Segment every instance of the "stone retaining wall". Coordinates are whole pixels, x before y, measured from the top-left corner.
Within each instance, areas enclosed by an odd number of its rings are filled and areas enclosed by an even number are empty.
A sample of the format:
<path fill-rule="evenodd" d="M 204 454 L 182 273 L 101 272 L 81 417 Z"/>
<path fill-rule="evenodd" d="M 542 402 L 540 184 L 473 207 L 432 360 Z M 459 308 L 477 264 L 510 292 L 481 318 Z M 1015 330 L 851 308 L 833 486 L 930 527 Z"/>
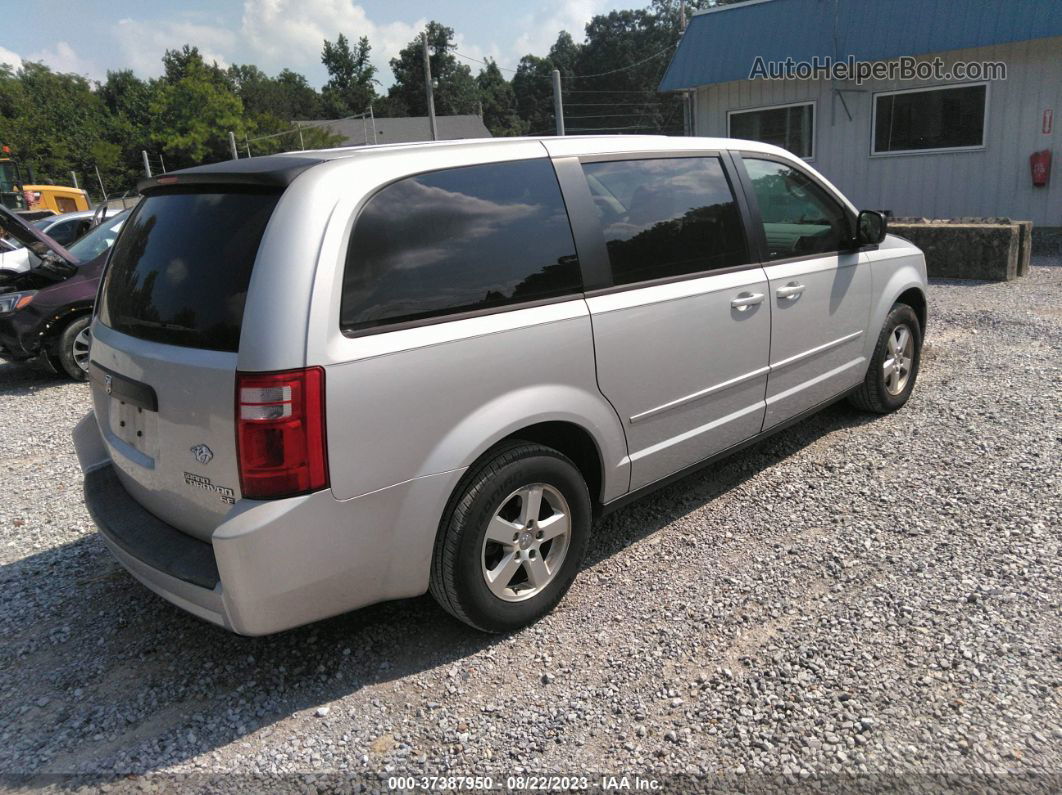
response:
<path fill-rule="evenodd" d="M 1027 275 L 1032 249 L 1032 221 L 1013 221 L 1007 218 L 959 218 L 955 219 L 893 218 L 888 220 L 888 231 L 910 240 L 925 252 L 928 274 L 932 277 L 1005 281 Z"/>

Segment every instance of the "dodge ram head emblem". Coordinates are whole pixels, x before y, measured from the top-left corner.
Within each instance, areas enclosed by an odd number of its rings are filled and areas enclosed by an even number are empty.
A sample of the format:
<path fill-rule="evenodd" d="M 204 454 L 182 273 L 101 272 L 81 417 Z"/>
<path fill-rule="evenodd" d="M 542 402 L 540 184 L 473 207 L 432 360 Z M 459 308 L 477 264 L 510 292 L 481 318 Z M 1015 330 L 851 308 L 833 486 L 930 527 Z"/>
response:
<path fill-rule="evenodd" d="M 105 384 L 105 388 L 106 394 L 110 395 L 112 393 L 113 385 L 113 379 L 111 375 L 105 374 L 104 378 Z"/>
<path fill-rule="evenodd" d="M 189 449 L 197 461 L 201 464 L 206 465 L 213 459 L 213 453 L 207 445 L 203 444 L 198 444 Z"/>

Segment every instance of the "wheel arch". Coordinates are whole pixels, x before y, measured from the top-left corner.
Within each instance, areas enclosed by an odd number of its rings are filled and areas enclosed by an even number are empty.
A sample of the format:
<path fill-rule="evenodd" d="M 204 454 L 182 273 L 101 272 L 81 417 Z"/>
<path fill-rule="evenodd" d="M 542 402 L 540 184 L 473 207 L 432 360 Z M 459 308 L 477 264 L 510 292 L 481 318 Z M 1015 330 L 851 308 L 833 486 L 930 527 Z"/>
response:
<path fill-rule="evenodd" d="M 918 287 L 909 287 L 900 294 L 893 303 L 897 303 L 904 304 L 911 307 L 915 312 L 918 318 L 921 333 L 924 339 L 927 320 L 927 303 L 926 296 L 922 289 Z"/>
<path fill-rule="evenodd" d="M 441 436 L 420 465 L 420 476 L 473 467 L 500 442 L 517 439 L 537 442 L 555 448 L 573 460 L 587 480 L 593 503 L 604 503 L 626 493 L 629 488 L 630 465 L 623 428 L 613 408 L 600 395 L 580 386 L 565 384 L 549 384 L 515 389 L 495 396 L 468 413 Z"/>
<path fill-rule="evenodd" d="M 603 501 L 603 489 L 605 476 L 601 452 L 597 442 L 589 431 L 574 422 L 554 420 L 535 423 L 515 431 L 503 438 L 501 442 L 520 440 L 537 443 L 556 450 L 571 460 L 579 471 L 586 483 L 593 504 L 598 507 Z"/>
<path fill-rule="evenodd" d="M 65 307 L 55 313 L 44 323 L 40 332 L 41 347 L 51 352 L 62 332 L 71 322 L 92 312 L 93 308 L 93 302 L 88 302 Z"/>
<path fill-rule="evenodd" d="M 924 262 L 919 252 L 918 257 L 904 256 L 895 260 L 882 259 L 874 262 L 876 283 L 865 340 L 864 355 L 868 367 L 872 358 L 879 333 L 891 309 L 898 303 L 910 306 L 919 318 L 923 340 L 925 335 L 925 325 L 928 318 L 928 307 Z"/>

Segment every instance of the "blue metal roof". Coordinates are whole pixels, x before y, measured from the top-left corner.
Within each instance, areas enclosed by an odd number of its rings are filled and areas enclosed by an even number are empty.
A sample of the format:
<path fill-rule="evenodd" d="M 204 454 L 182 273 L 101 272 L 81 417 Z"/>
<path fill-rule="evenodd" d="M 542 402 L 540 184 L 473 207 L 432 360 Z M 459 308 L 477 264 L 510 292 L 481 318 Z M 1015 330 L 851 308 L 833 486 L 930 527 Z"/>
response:
<path fill-rule="evenodd" d="M 799 62 L 818 56 L 845 59 L 850 55 L 858 61 L 874 61 L 1062 35 L 1062 0 L 753 0 L 747 3 L 717 7 L 693 16 L 661 82 L 659 91 L 688 89 L 701 85 L 747 79 L 756 57 L 780 61 L 790 57 Z"/>

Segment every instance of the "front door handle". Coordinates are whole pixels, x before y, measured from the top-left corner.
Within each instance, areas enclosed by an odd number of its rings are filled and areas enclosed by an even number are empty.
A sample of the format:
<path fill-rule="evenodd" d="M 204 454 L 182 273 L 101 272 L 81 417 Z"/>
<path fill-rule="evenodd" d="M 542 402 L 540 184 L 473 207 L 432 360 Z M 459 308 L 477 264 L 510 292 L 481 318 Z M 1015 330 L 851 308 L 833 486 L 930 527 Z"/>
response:
<path fill-rule="evenodd" d="M 739 311 L 747 311 L 749 307 L 762 303 L 764 299 L 764 294 L 743 292 L 736 297 L 731 302 L 731 306 Z"/>
<path fill-rule="evenodd" d="M 799 297 L 805 289 L 804 285 L 796 282 L 792 282 L 782 287 L 777 289 L 776 294 L 778 298 L 793 300 Z"/>

